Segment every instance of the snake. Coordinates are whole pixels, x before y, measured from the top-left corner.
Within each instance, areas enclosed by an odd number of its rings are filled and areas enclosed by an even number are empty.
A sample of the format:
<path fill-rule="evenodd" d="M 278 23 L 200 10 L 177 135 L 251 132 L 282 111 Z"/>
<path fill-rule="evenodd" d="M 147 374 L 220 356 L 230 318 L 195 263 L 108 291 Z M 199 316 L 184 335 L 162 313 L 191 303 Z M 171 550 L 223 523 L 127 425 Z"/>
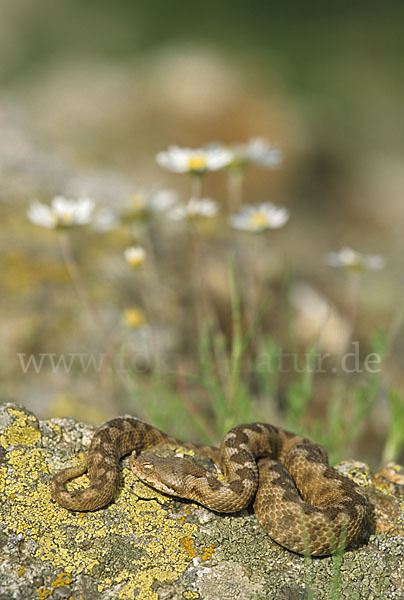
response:
<path fill-rule="evenodd" d="M 51 494 L 58 504 L 71 511 L 95 511 L 106 506 L 114 500 L 120 484 L 120 458 L 131 453 L 130 466 L 135 475 L 146 484 L 163 493 L 196 502 L 217 513 L 235 513 L 252 504 L 256 518 L 267 534 L 278 544 L 295 553 L 316 556 L 335 554 L 357 542 L 369 521 L 370 507 L 364 490 L 353 481 L 329 465 L 327 453 L 322 446 L 299 435 L 266 423 L 254 423 L 235 426 L 223 438 L 219 448 L 177 440 L 149 424 L 133 417 L 117 417 L 100 426 L 93 435 L 87 458 L 82 464 L 64 469 L 56 473 L 51 480 Z M 196 464 L 191 458 L 183 456 L 163 457 L 149 450 L 162 444 L 170 444 L 195 451 L 209 458 L 223 474 L 217 478 L 214 472 Z M 87 472 L 90 485 L 80 489 L 68 490 L 65 483 Z"/>

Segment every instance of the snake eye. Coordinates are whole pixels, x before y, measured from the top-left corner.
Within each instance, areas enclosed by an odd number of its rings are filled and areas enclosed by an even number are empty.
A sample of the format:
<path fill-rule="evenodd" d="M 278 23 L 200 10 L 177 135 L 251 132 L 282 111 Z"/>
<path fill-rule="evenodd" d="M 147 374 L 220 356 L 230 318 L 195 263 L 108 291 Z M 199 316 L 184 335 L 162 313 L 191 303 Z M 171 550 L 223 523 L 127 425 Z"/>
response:
<path fill-rule="evenodd" d="M 143 469 L 146 471 L 152 471 L 153 469 L 154 468 L 152 463 L 144 463 L 143 465 Z"/>

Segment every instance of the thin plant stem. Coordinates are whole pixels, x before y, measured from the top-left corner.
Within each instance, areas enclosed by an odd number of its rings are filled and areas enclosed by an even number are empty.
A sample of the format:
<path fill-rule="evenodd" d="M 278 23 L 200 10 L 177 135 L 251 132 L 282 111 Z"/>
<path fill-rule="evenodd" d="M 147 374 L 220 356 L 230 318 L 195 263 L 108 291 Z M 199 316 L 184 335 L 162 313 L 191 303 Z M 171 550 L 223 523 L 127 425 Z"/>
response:
<path fill-rule="evenodd" d="M 349 274 L 348 281 L 348 287 L 346 299 L 346 310 L 350 332 L 350 338 L 352 338 L 356 325 L 357 318 L 359 305 L 359 301 L 361 278 L 357 273 Z"/>
<path fill-rule="evenodd" d="M 332 584 L 329 596 L 330 600 L 339 600 L 341 596 L 341 570 L 344 558 L 344 549 L 338 551 L 332 555 L 333 567 L 333 571 Z"/>
<path fill-rule="evenodd" d="M 248 311 L 247 316 L 248 322 L 253 322 L 257 309 L 260 304 L 261 300 L 260 296 L 262 292 L 262 275 L 259 271 L 259 256 L 262 255 L 263 248 L 261 244 L 262 239 L 260 234 L 253 234 L 250 238 L 250 243 L 251 245 L 249 249 L 251 253 L 249 259 L 247 267 L 246 279 L 249 278 L 249 294 L 247 306 Z"/>
<path fill-rule="evenodd" d="M 287 336 L 290 354 L 296 356 L 297 352 L 297 345 L 295 332 L 294 327 L 294 313 L 291 300 L 292 274 L 290 266 L 285 259 L 284 278 L 284 300 L 285 308 L 287 319 L 286 318 L 287 326 Z"/>
<path fill-rule="evenodd" d="M 313 574 L 312 570 L 313 566 L 313 560 L 309 553 L 305 553 L 304 558 L 304 572 L 305 586 L 306 596 L 307 600 L 313 600 Z"/>
<path fill-rule="evenodd" d="M 193 224 L 190 232 L 191 240 L 191 246 L 192 256 L 191 265 L 194 275 L 194 290 L 195 308 L 198 334 L 202 336 L 204 315 L 207 316 L 208 312 L 207 301 L 203 282 L 203 278 L 201 270 L 202 261 L 201 254 L 201 239 L 196 225 Z"/>
<path fill-rule="evenodd" d="M 131 387 L 125 372 L 118 369 L 114 369 L 114 345 L 105 331 L 105 327 L 101 317 L 89 294 L 80 270 L 74 257 L 72 249 L 70 237 L 65 231 L 60 231 L 58 238 L 62 256 L 67 270 L 75 290 L 82 303 L 86 306 L 93 322 L 94 327 L 97 332 L 102 332 L 103 336 L 103 343 L 105 350 L 105 354 L 110 364 L 110 370 L 117 372 L 127 391 L 131 393 Z M 109 392 L 104 395 L 110 400 L 114 397 L 111 386 L 110 376 L 107 381 L 105 368 L 101 372 L 103 376 L 101 382 L 105 393 L 107 387 Z M 110 403 L 105 399 L 106 408 L 110 409 Z"/>
<path fill-rule="evenodd" d="M 228 209 L 229 213 L 237 213 L 242 203 L 243 194 L 244 174 L 244 169 L 240 167 L 236 168 L 230 168 L 228 171 L 227 185 L 228 199 Z"/>
<path fill-rule="evenodd" d="M 382 464 L 384 464 L 396 460 L 401 450 L 404 446 L 404 433 L 402 425 L 404 421 L 404 395 L 400 394 L 398 390 L 390 389 L 388 392 L 388 399 L 390 407 L 390 423 L 387 438 L 383 449 L 382 458 Z"/>
<path fill-rule="evenodd" d="M 147 274 L 146 278 L 142 268 L 139 274 L 141 281 L 141 285 L 138 291 L 142 308 L 145 312 L 147 323 L 154 325 L 150 329 L 150 337 L 153 356 L 154 366 L 158 365 L 160 353 L 160 344 L 156 332 L 160 331 L 160 313 L 159 304 L 161 297 L 166 295 L 167 290 L 161 290 L 161 294 L 155 293 L 161 286 L 161 278 L 159 274 L 158 263 L 153 235 L 152 222 L 145 225 L 142 229 L 142 239 L 141 244 L 146 248 Z"/>
<path fill-rule="evenodd" d="M 208 439 L 210 443 L 214 440 L 216 436 L 214 431 L 205 420 L 201 417 L 200 412 L 193 402 L 188 393 L 187 384 L 187 378 L 180 368 L 178 372 L 177 383 L 177 388 L 187 410 L 194 420 L 196 425 L 202 434 Z"/>
<path fill-rule="evenodd" d="M 191 196 L 194 198 L 199 199 L 202 197 L 203 185 L 203 174 L 197 173 L 191 173 Z"/>
<path fill-rule="evenodd" d="M 387 333 L 385 344 L 385 358 L 390 354 L 393 344 L 403 324 L 404 320 L 404 300 L 403 300 L 391 323 L 391 324 Z"/>
<path fill-rule="evenodd" d="M 347 342 L 342 354 L 343 355 L 348 352 L 351 345 L 355 341 L 353 337 L 356 328 L 359 305 L 359 301 L 361 277 L 359 273 L 351 273 L 347 272 L 347 287 L 345 299 L 345 312 L 347 320 L 348 330 Z M 348 393 L 348 389 L 349 373 L 345 370 L 341 376 L 341 381 L 345 383 L 345 396 L 347 399 Z"/>
<path fill-rule="evenodd" d="M 89 295 L 80 270 L 74 257 L 71 244 L 70 237 L 66 232 L 63 231 L 59 233 L 59 242 L 62 256 L 67 270 L 75 290 L 82 303 L 86 306 L 96 329 L 101 329 L 103 332 L 104 327 L 97 309 Z"/>
<path fill-rule="evenodd" d="M 232 343 L 230 365 L 230 384 L 228 396 L 228 404 L 229 416 L 234 410 L 235 405 L 240 383 L 240 374 L 243 349 L 242 330 L 241 316 L 240 299 L 238 293 L 235 272 L 233 260 L 230 264 L 229 274 L 230 278 L 230 293 L 233 331 L 232 332 Z"/>

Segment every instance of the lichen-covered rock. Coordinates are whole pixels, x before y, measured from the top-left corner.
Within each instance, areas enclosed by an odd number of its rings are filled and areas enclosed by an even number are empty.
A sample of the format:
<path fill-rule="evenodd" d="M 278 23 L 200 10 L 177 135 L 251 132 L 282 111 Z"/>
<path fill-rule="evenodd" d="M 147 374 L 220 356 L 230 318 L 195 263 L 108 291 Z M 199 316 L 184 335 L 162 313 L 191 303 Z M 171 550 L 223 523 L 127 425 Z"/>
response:
<path fill-rule="evenodd" d="M 24 408 L 10 403 L 0 405 L 0 548 L 0 600 L 127 599 L 150 600 L 164 599 L 243 600 L 256 599 L 298 600 L 306 598 L 404 599 L 404 504 L 400 491 L 400 483 L 385 478 L 385 474 L 374 480 L 366 467 L 355 463 L 341 466 L 343 470 L 365 486 L 375 510 L 375 533 L 365 545 L 339 556 L 312 560 L 291 553 L 274 544 L 260 527 L 251 511 L 246 510 L 237 515 L 218 515 L 191 503 L 178 501 L 161 495 L 137 481 L 124 460 L 120 490 L 112 504 L 94 513 L 70 513 L 51 499 L 49 482 L 54 472 L 79 460 L 79 453 L 88 447 L 94 428 L 70 419 L 53 419 L 42 423 Z M 72 486 L 86 485 L 87 478 L 83 475 Z"/>

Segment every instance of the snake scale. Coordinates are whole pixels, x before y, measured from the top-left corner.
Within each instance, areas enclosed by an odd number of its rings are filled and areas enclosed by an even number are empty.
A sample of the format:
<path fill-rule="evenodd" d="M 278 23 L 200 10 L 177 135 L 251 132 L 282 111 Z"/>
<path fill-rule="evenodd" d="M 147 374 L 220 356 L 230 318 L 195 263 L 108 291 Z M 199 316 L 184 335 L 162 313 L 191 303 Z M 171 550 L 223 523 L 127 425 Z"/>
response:
<path fill-rule="evenodd" d="M 369 505 L 363 490 L 352 481 L 328 465 L 327 453 L 321 446 L 303 437 L 265 423 L 256 423 L 236 426 L 225 435 L 219 448 L 183 442 L 169 436 L 151 425 L 134 418 L 119 417 L 105 423 L 95 432 L 89 450 L 87 464 L 62 470 L 53 477 L 51 486 L 54 499 L 62 506 L 73 511 L 93 511 L 103 507 L 113 500 L 119 486 L 120 476 L 119 459 L 132 452 L 131 468 L 141 480 L 162 492 L 196 501 L 210 509 L 219 512 L 236 512 L 254 502 L 254 511 L 259 522 L 272 539 L 284 547 L 297 553 L 321 556 L 331 554 L 346 547 L 356 540 L 366 524 L 369 514 Z M 190 460 L 182 457 L 162 458 L 151 452 L 139 455 L 141 451 L 166 442 L 194 450 L 208 457 L 223 470 L 225 481 L 220 481 L 210 473 Z M 87 471 L 90 482 L 89 487 L 69 492 L 64 484 Z"/>

